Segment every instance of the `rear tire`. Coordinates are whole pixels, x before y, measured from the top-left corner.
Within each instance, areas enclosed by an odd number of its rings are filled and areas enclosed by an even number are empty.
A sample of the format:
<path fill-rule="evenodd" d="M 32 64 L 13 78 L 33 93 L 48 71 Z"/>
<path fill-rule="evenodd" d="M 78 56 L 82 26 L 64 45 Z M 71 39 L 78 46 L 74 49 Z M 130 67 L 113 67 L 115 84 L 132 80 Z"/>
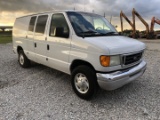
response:
<path fill-rule="evenodd" d="M 23 50 L 20 50 L 18 53 L 18 61 L 21 67 L 26 68 L 28 68 L 30 65 L 30 61 L 25 54 Z"/>
<path fill-rule="evenodd" d="M 72 87 L 75 93 L 81 98 L 87 100 L 91 98 L 92 98 L 93 95 L 97 92 L 98 88 L 97 79 L 95 71 L 91 68 L 87 66 L 81 65 L 83 66 L 79 66 L 73 70 L 71 77 L 71 79 Z"/>

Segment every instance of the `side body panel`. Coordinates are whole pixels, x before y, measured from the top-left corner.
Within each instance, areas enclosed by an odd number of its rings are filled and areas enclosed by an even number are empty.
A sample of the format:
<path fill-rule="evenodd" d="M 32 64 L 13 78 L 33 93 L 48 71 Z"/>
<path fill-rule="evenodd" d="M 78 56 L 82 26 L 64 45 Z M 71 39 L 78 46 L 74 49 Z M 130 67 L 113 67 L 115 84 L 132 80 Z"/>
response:
<path fill-rule="evenodd" d="M 14 52 L 18 53 L 17 52 L 17 47 L 20 46 L 23 48 L 25 53 L 26 53 L 27 50 L 28 52 L 28 46 L 27 48 L 28 42 L 26 39 L 28 27 L 29 23 L 30 17 L 22 17 L 24 18 L 20 18 L 16 19 L 13 29 L 13 48 Z"/>

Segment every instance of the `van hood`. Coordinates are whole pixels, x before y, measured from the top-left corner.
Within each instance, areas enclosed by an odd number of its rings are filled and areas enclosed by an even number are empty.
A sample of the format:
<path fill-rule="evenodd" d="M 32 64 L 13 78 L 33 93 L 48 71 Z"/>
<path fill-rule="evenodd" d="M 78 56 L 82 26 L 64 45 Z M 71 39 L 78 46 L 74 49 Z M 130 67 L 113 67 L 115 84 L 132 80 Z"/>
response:
<path fill-rule="evenodd" d="M 109 51 L 110 56 L 111 55 L 122 54 L 129 53 L 133 52 L 140 51 L 144 50 L 146 48 L 145 44 L 139 41 L 138 40 L 123 36 L 104 36 L 100 37 L 89 37 L 83 38 L 91 44 L 98 47 L 100 49 L 101 47 L 101 50 Z M 106 52 L 107 54 L 109 53 L 107 52 Z"/>

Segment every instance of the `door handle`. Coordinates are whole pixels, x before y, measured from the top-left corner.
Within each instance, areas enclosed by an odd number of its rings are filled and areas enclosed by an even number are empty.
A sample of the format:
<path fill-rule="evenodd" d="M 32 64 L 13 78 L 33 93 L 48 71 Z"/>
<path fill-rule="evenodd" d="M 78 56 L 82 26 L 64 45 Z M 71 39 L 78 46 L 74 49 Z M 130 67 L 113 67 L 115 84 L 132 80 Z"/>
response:
<path fill-rule="evenodd" d="M 35 49 L 37 46 L 37 44 L 35 42 L 34 45 Z"/>
<path fill-rule="evenodd" d="M 50 48 L 49 44 L 48 46 L 47 44 L 47 50 L 51 49 Z"/>

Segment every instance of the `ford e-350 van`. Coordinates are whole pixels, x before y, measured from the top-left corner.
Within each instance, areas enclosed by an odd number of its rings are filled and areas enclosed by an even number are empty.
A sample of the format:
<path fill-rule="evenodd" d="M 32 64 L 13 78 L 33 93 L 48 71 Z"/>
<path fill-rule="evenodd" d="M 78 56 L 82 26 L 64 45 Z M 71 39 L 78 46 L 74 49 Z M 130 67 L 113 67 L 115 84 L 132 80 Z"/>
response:
<path fill-rule="evenodd" d="M 18 54 L 18 59 L 20 66 L 25 68 L 30 66 L 30 60 L 50 67 L 71 75 L 71 82 L 73 89 L 78 96 L 84 99 L 88 99 L 92 97 L 99 87 L 106 90 L 113 90 L 118 88 L 140 77 L 144 72 L 146 68 L 146 63 L 143 59 L 143 55 L 145 47 L 145 44 L 134 39 L 128 38 L 129 37 L 120 36 L 112 25 L 103 17 L 99 15 L 92 13 L 72 11 L 56 11 L 52 12 L 48 12 L 30 15 L 22 17 L 16 19 L 13 30 L 13 48 L 14 52 Z"/>

